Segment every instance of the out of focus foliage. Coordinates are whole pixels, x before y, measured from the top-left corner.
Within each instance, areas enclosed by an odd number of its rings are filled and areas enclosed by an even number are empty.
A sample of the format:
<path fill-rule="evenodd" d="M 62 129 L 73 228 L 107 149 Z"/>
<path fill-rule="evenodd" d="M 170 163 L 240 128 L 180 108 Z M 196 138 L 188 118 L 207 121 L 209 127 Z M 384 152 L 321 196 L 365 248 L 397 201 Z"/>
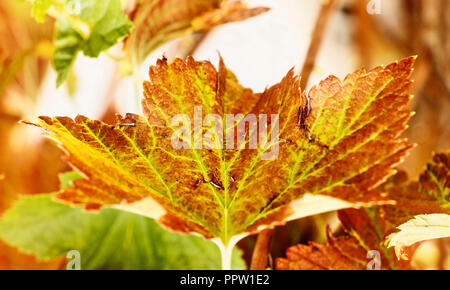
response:
<path fill-rule="evenodd" d="M 75 71 L 86 56 L 92 57 L 90 64 L 102 65 L 102 54 L 115 64 L 112 81 L 106 78 L 107 73 L 96 76 L 95 83 L 112 83 L 103 93 L 109 97 L 99 106 L 103 115 L 95 116 L 107 123 L 114 123 L 114 114 L 118 109 L 114 95 L 133 95 L 138 88 L 123 92 L 121 76 L 137 72 L 141 64 L 157 49 L 175 39 L 182 39 L 168 56 L 169 61 L 176 56 L 183 58 L 195 52 L 200 43 L 209 45 L 218 25 L 247 19 L 267 11 L 265 7 L 247 7 L 244 1 L 194 0 L 0 0 L 0 164 L 0 222 L 5 240 L 0 240 L 0 269 L 64 269 L 67 250 L 78 248 L 82 253 L 82 268 L 112 268 L 112 263 L 121 268 L 218 268 L 218 252 L 211 244 L 200 239 L 169 233 L 147 218 L 109 208 L 101 210 L 99 214 L 86 213 L 51 200 L 60 187 L 58 173 L 70 171 L 69 166 L 61 160 L 62 152 L 52 143 L 37 136 L 36 131 L 18 124 L 18 120 L 35 120 L 43 106 L 58 108 L 57 101 L 43 102 L 49 94 L 67 99 L 82 86 L 77 82 L 89 68 L 83 67 L 84 71 Z M 344 44 L 354 51 L 351 58 L 344 60 L 368 68 L 410 55 L 418 55 L 410 93 L 416 95 L 407 107 L 416 112 L 403 136 L 418 144 L 398 167 L 408 173 L 410 179 L 402 179 L 398 186 L 388 183 L 379 188 L 396 197 L 399 188 L 411 198 L 399 199 L 399 205 L 421 204 L 412 211 L 403 211 L 400 207 L 392 206 L 394 213 L 388 213 L 391 218 L 402 216 L 405 222 L 396 241 L 399 250 L 405 241 L 416 241 L 418 237 L 430 238 L 426 231 L 434 228 L 435 237 L 444 236 L 441 217 L 427 219 L 419 214 L 434 212 L 435 206 L 426 207 L 427 203 L 438 204 L 429 193 L 437 193 L 441 203 L 448 202 L 447 183 L 441 183 L 441 188 L 424 191 L 419 178 L 434 152 L 446 152 L 450 146 L 450 64 L 450 7 L 447 0 L 384 0 L 380 14 L 370 15 L 366 9 L 367 0 L 341 0 L 334 14 L 340 25 L 347 25 L 348 34 L 330 29 L 324 52 Z M 346 239 L 354 241 L 356 231 L 349 232 L 348 221 L 341 223 L 334 212 L 292 221 L 275 229 L 269 265 L 274 269 L 276 258 L 286 257 L 286 249 L 293 246 L 285 265 L 305 265 L 303 258 L 312 258 L 304 253 L 315 252 L 315 265 L 325 261 L 316 248 L 330 250 L 333 243 Z M 450 239 L 437 239 L 414 244 L 418 247 L 408 261 L 391 261 L 390 265 L 405 265 L 419 269 L 450 269 Z M 293 8 L 287 11 L 290 18 L 297 19 L 302 27 L 308 27 L 311 11 Z M 245 261 L 249 264 L 255 241 L 254 235 L 239 242 Z M 85 245 L 102 243 L 104 238 L 112 244 L 96 254 Z M 281 4 L 287 7 L 296 1 L 274 0 L 274 7 Z M 231 43 L 239 49 L 238 60 L 246 58 L 240 47 L 243 43 Z M 130 259 L 113 251 L 120 248 L 131 253 Z M 74 219 L 84 226 L 78 230 L 69 227 Z M 236 269 L 245 266 L 235 253 Z M 281 53 L 271 60 L 274 65 L 285 56 Z M 112 227 L 112 232 L 94 231 L 104 226 Z M 36 226 L 41 219 L 45 221 L 48 230 Z M 273 42 L 273 49 L 281 52 L 280 44 Z M 307 46 L 311 38 L 305 37 L 300 41 Z M 37 203 L 47 210 L 35 211 Z M 394 258 L 389 248 L 385 257 Z M 193 259 L 186 249 L 197 253 Z M 314 1 L 301 0 L 314 6 Z M 140 78 L 134 86 L 142 86 Z M 62 232 L 71 237 L 64 240 Z M 364 256 L 358 256 L 359 261 L 364 262 Z M 93 231 L 96 238 L 88 238 Z M 72 96 L 74 105 L 79 100 Z M 324 226 L 329 225 L 328 236 Z M 164 251 L 171 251 L 163 258 Z"/>

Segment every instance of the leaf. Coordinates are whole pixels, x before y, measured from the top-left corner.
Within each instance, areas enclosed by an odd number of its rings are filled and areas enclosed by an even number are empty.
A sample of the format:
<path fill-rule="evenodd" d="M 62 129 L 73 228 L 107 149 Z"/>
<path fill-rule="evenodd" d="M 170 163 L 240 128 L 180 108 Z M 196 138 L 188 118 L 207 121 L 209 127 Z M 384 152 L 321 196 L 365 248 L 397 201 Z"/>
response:
<path fill-rule="evenodd" d="M 414 253 L 415 247 L 410 245 L 425 240 L 450 236 L 449 177 L 449 153 L 436 153 L 427 167 L 426 171 L 420 176 L 419 181 L 409 182 L 405 172 L 399 172 L 386 183 L 381 186 L 380 190 L 387 192 L 390 198 L 396 201 L 396 205 L 389 205 L 377 206 L 371 209 L 359 210 L 349 209 L 337 212 L 346 232 L 333 238 L 327 230 L 327 245 L 319 244 L 311 241 L 309 245 L 299 245 L 289 248 L 286 253 L 287 258 L 277 259 L 276 269 L 365 269 L 368 261 L 366 253 L 370 250 L 378 250 L 382 255 L 382 264 L 391 269 L 405 269 L 411 267 L 408 261 L 397 261 L 391 247 L 395 247 L 395 253 L 397 257 L 406 260 Z M 393 233 L 398 228 L 401 232 Z"/>
<path fill-rule="evenodd" d="M 56 24 L 55 49 L 53 56 L 53 61 L 55 69 L 57 73 L 57 78 L 56 83 L 58 87 L 66 80 L 68 76 L 72 66 L 80 49 L 80 45 L 83 40 L 82 36 L 72 28 L 69 22 L 62 17 Z"/>
<path fill-rule="evenodd" d="M 394 247 L 399 258 L 407 259 L 408 257 L 404 255 L 404 248 L 419 242 L 432 239 L 450 237 L 450 215 L 446 214 L 430 214 L 426 215 L 418 215 L 397 227 L 400 231 L 389 236 L 388 239 L 388 247 Z"/>
<path fill-rule="evenodd" d="M 0 270 L 39 269 L 56 269 L 61 268 L 64 263 L 63 259 L 56 259 L 45 262 L 39 261 L 32 255 L 26 255 L 22 253 L 17 249 L 4 243 L 1 239 L 0 241 Z M 0 174 L 0 218 L 3 213 L 5 205 L 8 205 L 10 197 L 5 195 L 4 182 L 4 176 Z"/>
<path fill-rule="evenodd" d="M 219 25 L 227 23 L 241 21 L 261 14 L 270 10 L 270 8 L 262 7 L 248 8 L 246 4 L 239 1 L 234 2 L 223 2 L 223 4 L 219 9 L 215 9 L 195 18 L 192 22 L 192 28 L 197 31 L 206 31 L 210 30 Z"/>
<path fill-rule="evenodd" d="M 394 207 L 386 207 L 383 214 L 392 229 L 397 228 L 399 232 L 391 234 L 388 238 L 389 247 L 394 247 L 399 258 L 406 258 L 403 254 L 404 248 L 409 246 L 417 242 L 425 240 L 450 236 L 450 153 L 435 153 L 431 162 L 427 165 L 427 169 L 422 173 L 418 181 L 407 182 L 406 174 L 400 173 L 390 182 L 385 185 L 385 189 L 389 194 L 398 204 Z"/>
<path fill-rule="evenodd" d="M 310 241 L 308 245 L 300 244 L 289 248 L 286 253 L 287 258 L 276 258 L 276 270 L 358 270 L 375 269 L 377 264 L 379 269 L 410 269 L 412 265 L 407 261 L 398 261 L 395 257 L 394 251 L 387 249 L 383 243 L 384 235 L 379 225 L 380 217 L 375 209 L 349 209 L 340 211 L 338 214 L 340 220 L 344 227 L 345 232 L 335 236 L 331 235 L 328 227 L 327 230 L 327 244 L 322 244 Z"/>
<path fill-rule="evenodd" d="M 411 57 L 384 67 L 378 67 L 368 72 L 362 69 L 347 76 L 343 82 L 331 75 L 307 94 L 302 94 L 299 86 L 300 80 L 291 70 L 283 80 L 260 94 L 256 94 L 238 84 L 236 77 L 221 62 L 218 73 L 210 62 L 196 62 L 190 56 L 185 62 L 179 59 L 170 64 L 160 59 L 155 66 L 150 67 L 150 82 L 145 82 L 143 106 L 145 117 L 129 114 L 124 117 L 118 116 L 117 124 L 113 126 L 79 116 L 75 120 L 65 117 L 41 117 L 38 126 L 46 130 L 46 134 L 60 144 L 67 154 L 65 159 L 86 178 L 74 181 L 74 187 L 63 190 L 56 196 L 59 200 L 93 209 L 106 205 L 130 210 L 155 218 L 166 227 L 181 232 L 189 233 L 194 232 L 228 245 L 247 235 L 292 219 L 336 209 L 384 204 L 390 201 L 374 188 L 395 172 L 393 168 L 413 145 L 397 137 L 402 133 L 411 114 L 405 107 L 410 97 L 407 92 L 412 81 L 408 80 L 415 58 Z M 195 106 L 200 106 L 204 114 L 214 113 L 225 120 L 225 114 L 267 114 L 272 119 L 267 125 L 267 138 L 262 140 L 257 149 L 221 149 L 217 144 L 205 143 L 210 149 L 174 149 L 171 138 L 181 129 L 171 123 L 172 117 L 184 114 L 193 121 Z M 203 139 L 215 130 L 209 126 L 201 132 Z M 279 135 L 275 135 L 276 117 L 270 114 L 279 114 Z M 228 130 L 236 140 L 236 131 L 231 126 Z M 197 144 L 191 139 L 186 144 L 193 148 Z M 245 134 L 249 136 L 255 132 L 247 128 Z M 313 110 L 308 115 L 308 99 Z M 245 124 L 245 118 L 237 123 Z"/>
<path fill-rule="evenodd" d="M 134 29 L 130 34 L 126 41 L 126 50 L 132 64 L 140 64 L 148 54 L 159 46 L 166 42 L 184 34 L 188 31 L 191 25 L 191 21 L 196 17 L 219 6 L 220 0 L 156 0 L 154 1 L 140 1 L 137 5 L 130 17 L 134 24 Z"/>
<path fill-rule="evenodd" d="M 58 10 L 57 17 L 55 43 L 55 49 L 53 57 L 54 66 L 57 73 L 57 86 L 61 85 L 66 78 L 79 51 L 90 57 L 97 57 L 103 51 L 111 47 L 120 39 L 127 35 L 133 25 L 123 12 L 120 0 L 81 0 L 72 3 L 72 1 L 65 1 L 62 11 Z"/>
<path fill-rule="evenodd" d="M 20 250 L 26 253 L 35 254 L 39 259 L 46 260 L 67 255 L 70 250 L 79 250 L 81 259 L 81 269 L 220 269 L 219 259 L 220 253 L 214 244 L 199 237 L 182 235 L 168 232 L 148 218 L 129 213 L 107 208 L 101 210 L 98 214 L 90 213 L 51 201 L 53 194 L 41 194 L 33 196 L 22 196 L 4 216 L 0 222 L 0 237 L 10 244 L 18 246 Z M 244 269 L 245 265 L 240 256 L 240 252 L 236 250 L 234 254 L 233 264 L 235 269 Z M 68 185 L 78 174 L 69 173 L 62 176 L 64 186 Z"/>
<path fill-rule="evenodd" d="M 0 270 L 51 270 L 62 269 L 65 263 L 65 259 L 54 259 L 46 262 L 38 261 L 34 256 L 30 255 L 25 255 L 15 248 L 10 246 L 6 244 L 0 240 Z"/>
<path fill-rule="evenodd" d="M 17 120 L 13 119 L 9 121 L 0 113 L 0 136 L 4 141 L 0 149 L 0 175 L 4 174 L 5 179 L 1 180 L 3 176 L 0 176 L 0 221 L 5 210 L 10 207 L 17 198 L 20 192 L 32 193 L 36 190 L 41 190 L 46 188 L 53 187 L 53 178 L 64 163 L 60 162 L 60 151 L 52 144 L 45 142 L 41 146 L 37 146 L 31 150 L 24 145 L 23 147 L 19 144 L 5 141 L 14 140 L 13 133 L 23 133 L 23 128 L 18 127 Z M 18 250 L 17 248 L 9 245 L 0 239 L 0 270 L 51 269 L 60 269 L 64 267 L 65 259 L 60 257 L 43 262 L 38 260 L 32 255 L 27 255 Z M 24 149 L 17 152 L 11 149 L 11 145 L 15 145 L 15 149 Z"/>
<path fill-rule="evenodd" d="M 52 195 L 42 194 L 22 198 L 8 211 L 0 222 L 0 237 L 8 243 L 18 246 L 20 250 L 26 253 L 36 255 L 39 259 L 46 260 L 67 255 L 70 250 L 79 250 L 81 258 L 81 269 L 220 269 L 220 253 L 214 244 L 199 237 L 182 235 L 168 232 L 160 227 L 156 222 L 148 218 L 133 214 L 112 209 L 102 209 L 98 214 L 88 213 L 51 201 Z M 245 269 L 245 265 L 237 250 L 234 256 L 234 269 Z"/>
<path fill-rule="evenodd" d="M 142 1 L 138 3 L 131 16 L 133 22 L 135 27 L 127 39 L 126 44 L 126 50 L 129 58 L 132 64 L 138 65 L 144 60 L 147 55 L 161 45 L 175 38 L 186 34 L 190 32 L 210 30 L 216 26 L 229 22 L 240 21 L 261 14 L 269 9 L 263 7 L 249 8 L 240 1 L 234 1 L 230 3 L 218 0 L 156 0 L 152 1 Z"/>

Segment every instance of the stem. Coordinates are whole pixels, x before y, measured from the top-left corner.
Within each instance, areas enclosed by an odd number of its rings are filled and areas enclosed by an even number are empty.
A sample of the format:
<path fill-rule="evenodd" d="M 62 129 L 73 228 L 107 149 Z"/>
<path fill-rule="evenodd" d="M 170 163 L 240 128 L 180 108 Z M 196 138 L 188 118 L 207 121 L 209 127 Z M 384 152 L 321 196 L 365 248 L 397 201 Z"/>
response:
<path fill-rule="evenodd" d="M 225 246 L 223 251 L 221 251 L 222 257 L 222 270 L 231 270 L 231 266 L 232 254 L 233 246 L 228 246 L 230 245 L 226 246 Z"/>
<path fill-rule="evenodd" d="M 445 261 L 447 256 L 447 248 L 446 244 L 447 240 L 445 239 L 439 239 L 435 242 L 437 242 L 437 246 L 439 250 L 439 257 L 437 265 L 439 270 L 445 270 Z"/>
<path fill-rule="evenodd" d="M 221 269 L 224 270 L 231 270 L 232 253 L 235 243 L 230 242 L 226 245 L 224 245 L 222 241 L 219 239 L 213 239 L 212 241 L 218 246 L 221 253 Z"/>
<path fill-rule="evenodd" d="M 262 270 L 266 269 L 267 263 L 267 259 L 271 244 L 271 240 L 274 230 L 272 229 L 266 229 L 259 233 L 257 239 L 256 244 L 253 252 L 250 270 Z"/>
<path fill-rule="evenodd" d="M 316 21 L 311 40 L 305 60 L 303 66 L 301 74 L 301 88 L 305 89 L 314 66 L 317 55 L 322 42 L 326 27 L 331 16 L 334 10 L 337 5 L 338 0 L 329 0 L 328 2 L 322 5 L 319 15 Z"/>
<path fill-rule="evenodd" d="M 213 242 L 219 247 L 221 254 L 221 258 L 222 270 L 231 270 L 232 254 L 233 249 L 237 242 L 248 235 L 248 233 L 243 233 L 243 234 L 232 236 L 231 238 L 226 245 L 223 243 L 221 239 L 217 238 L 210 240 Z"/>

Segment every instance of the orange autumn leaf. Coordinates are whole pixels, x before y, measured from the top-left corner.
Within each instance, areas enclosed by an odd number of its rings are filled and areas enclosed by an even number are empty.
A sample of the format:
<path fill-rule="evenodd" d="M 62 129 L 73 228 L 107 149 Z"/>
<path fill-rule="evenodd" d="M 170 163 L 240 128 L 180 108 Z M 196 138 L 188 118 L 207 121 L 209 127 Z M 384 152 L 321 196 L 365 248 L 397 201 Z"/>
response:
<path fill-rule="evenodd" d="M 397 260 L 394 251 L 386 248 L 383 244 L 384 238 L 384 234 L 380 228 L 380 222 L 382 222 L 376 214 L 376 210 L 372 209 L 349 209 L 340 211 L 338 215 L 345 232 L 336 236 L 331 235 L 329 228 L 327 228 L 327 244 L 311 242 L 307 245 L 300 244 L 289 248 L 286 253 L 287 258 L 278 258 L 276 261 L 276 269 L 281 270 L 355 270 L 378 269 L 399 269 L 404 270 L 412 268 L 409 261 Z M 412 248 L 409 254 L 414 253 Z"/>
<path fill-rule="evenodd" d="M 197 31 L 206 31 L 211 29 L 222 24 L 233 22 L 241 21 L 261 14 L 270 10 L 270 8 L 262 7 L 248 8 L 247 5 L 239 1 L 235 2 L 224 2 L 220 8 L 213 10 L 195 18 L 192 22 L 192 28 Z"/>
<path fill-rule="evenodd" d="M 391 178 L 387 183 L 382 186 L 382 190 L 387 192 L 390 198 L 396 201 L 396 206 L 387 207 L 383 207 L 383 216 L 390 228 L 394 228 L 419 214 L 435 214 L 439 213 L 446 214 L 450 214 L 450 153 L 435 153 L 424 171 L 416 181 L 409 181 L 405 172 L 401 171 Z"/>
<path fill-rule="evenodd" d="M 363 68 L 349 75 L 342 81 L 332 75 L 310 90 L 308 94 L 301 92 L 300 78 L 290 71 L 281 82 L 257 94 L 241 86 L 234 75 L 221 60 L 218 72 L 210 62 L 199 62 L 190 57 L 185 61 L 176 58 L 170 65 L 166 60 L 159 60 L 156 66 L 150 67 L 149 80 L 144 83 L 144 98 L 142 103 L 145 117 L 129 114 L 119 118 L 114 126 L 79 116 L 75 120 L 65 117 L 42 117 L 36 125 L 45 129 L 47 135 L 58 142 L 66 153 L 66 160 L 85 177 L 74 182 L 73 188 L 62 190 L 56 197 L 61 201 L 84 206 L 88 209 L 111 206 L 153 217 L 170 229 L 187 233 L 198 233 L 207 238 L 215 238 L 223 245 L 229 245 L 244 236 L 292 219 L 337 209 L 384 204 L 390 202 L 376 187 L 395 172 L 393 168 L 413 145 L 400 137 L 411 114 L 405 107 L 410 97 L 407 93 L 411 82 L 409 78 L 415 58 L 410 57 L 384 67 L 379 67 L 367 72 Z M 196 110 L 226 120 L 226 114 L 239 114 L 236 123 L 224 130 L 210 123 L 198 131 L 185 130 L 182 140 L 187 147 L 175 149 L 172 141 L 180 139 L 180 128 L 173 118 L 196 120 Z M 239 136 L 254 136 L 256 128 L 245 127 L 246 116 L 251 113 L 260 117 L 265 115 L 269 121 L 259 126 L 265 132 L 255 149 L 251 149 L 248 138 L 244 148 L 227 149 L 217 136 L 231 134 L 232 138 L 225 143 L 238 140 Z M 199 138 L 208 149 L 195 149 Z M 234 131 L 242 125 L 245 131 L 239 134 Z M 191 132 L 194 138 L 186 138 Z"/>
<path fill-rule="evenodd" d="M 367 251 L 376 250 L 380 253 L 382 268 L 391 269 L 409 269 L 411 266 L 409 261 L 404 261 L 412 257 L 416 247 L 412 245 L 419 241 L 439 237 L 440 232 L 448 234 L 440 237 L 448 237 L 450 223 L 441 217 L 450 215 L 449 199 L 450 185 L 450 153 L 436 153 L 425 170 L 417 181 L 408 181 L 406 173 L 401 171 L 394 176 L 385 184 L 380 187 L 381 191 L 386 191 L 391 199 L 395 201 L 396 205 L 386 205 L 364 210 L 355 210 L 351 209 L 339 211 L 339 218 L 345 229 L 346 233 L 333 237 L 327 229 L 327 244 L 321 244 L 312 242 L 308 245 L 299 245 L 289 248 L 286 253 L 287 258 L 277 258 L 276 269 L 339 269 L 343 270 L 356 269 L 365 269 L 372 257 Z M 443 223 L 439 225 L 431 223 L 435 220 Z M 385 242 L 387 236 L 390 244 Z M 395 246 L 395 253 L 391 247 Z"/>

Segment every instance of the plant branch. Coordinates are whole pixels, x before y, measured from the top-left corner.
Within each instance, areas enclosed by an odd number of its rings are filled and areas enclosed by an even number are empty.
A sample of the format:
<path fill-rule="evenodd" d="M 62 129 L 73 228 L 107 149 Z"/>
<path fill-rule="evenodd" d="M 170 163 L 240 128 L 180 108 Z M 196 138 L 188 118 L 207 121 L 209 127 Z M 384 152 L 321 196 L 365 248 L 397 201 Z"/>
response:
<path fill-rule="evenodd" d="M 271 240 L 274 230 L 272 229 L 266 229 L 259 233 L 257 239 L 256 244 L 253 252 L 250 270 L 264 270 L 267 265 L 267 259 L 271 244 Z"/>
<path fill-rule="evenodd" d="M 338 0 L 329 0 L 322 5 L 322 6 L 317 19 L 315 25 L 312 35 L 312 37 L 307 53 L 302 69 L 301 74 L 301 88 L 305 89 L 309 79 L 311 73 L 314 67 L 316 58 L 318 54 L 324 35 L 327 25 L 332 14 L 337 6 Z"/>

